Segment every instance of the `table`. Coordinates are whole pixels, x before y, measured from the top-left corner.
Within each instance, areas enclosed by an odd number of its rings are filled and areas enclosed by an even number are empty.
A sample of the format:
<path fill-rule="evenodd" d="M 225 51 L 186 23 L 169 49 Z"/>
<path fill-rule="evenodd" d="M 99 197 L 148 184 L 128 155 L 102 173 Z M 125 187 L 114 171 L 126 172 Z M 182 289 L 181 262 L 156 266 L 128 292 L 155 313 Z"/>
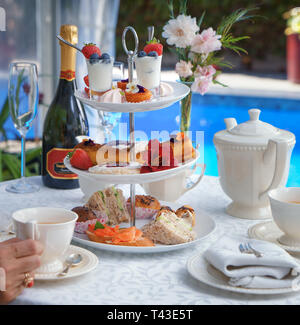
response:
<path fill-rule="evenodd" d="M 149 305 L 194 305 L 213 304 L 236 305 L 259 304 L 300 304 L 300 293 L 294 293 L 277 296 L 258 296 L 233 293 L 213 288 L 199 282 L 190 276 L 186 268 L 187 259 L 201 249 L 206 248 L 224 234 L 247 234 L 247 228 L 260 221 L 252 221 L 234 218 L 226 214 L 224 208 L 231 201 L 223 192 L 216 177 L 205 176 L 200 184 L 194 189 L 187 193 L 177 201 L 181 204 L 188 204 L 211 216 L 217 224 L 216 230 L 208 237 L 195 246 L 181 250 L 163 253 L 149 254 L 122 254 L 88 248 L 99 257 L 99 264 L 95 270 L 81 277 L 50 282 L 44 282 L 36 281 L 35 286 L 24 291 L 12 304 L 90 305 L 132 305 L 136 304 Z M 5 191 L 6 182 L 0 183 L 0 204 L 1 208 L 0 221 L 0 230 L 9 224 L 11 213 L 18 209 L 36 206 L 48 206 L 70 208 L 82 204 L 83 195 L 80 189 L 70 190 L 57 190 L 43 187 L 40 176 L 30 178 L 29 180 L 41 186 L 40 192 L 22 195 L 9 193 Z M 137 186 L 137 193 L 144 193 L 141 188 Z M 129 186 L 124 190 L 129 192 Z"/>

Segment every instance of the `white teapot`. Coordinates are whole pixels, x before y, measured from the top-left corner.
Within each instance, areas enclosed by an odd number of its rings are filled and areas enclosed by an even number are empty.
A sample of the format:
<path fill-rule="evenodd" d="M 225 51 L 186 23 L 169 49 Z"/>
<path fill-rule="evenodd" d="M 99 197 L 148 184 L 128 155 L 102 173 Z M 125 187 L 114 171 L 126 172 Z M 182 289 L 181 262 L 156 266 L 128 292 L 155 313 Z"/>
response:
<path fill-rule="evenodd" d="M 281 130 L 269 124 L 259 120 L 260 109 L 249 109 L 250 120 L 238 125 L 234 118 L 225 118 L 226 130 L 215 133 L 213 141 L 216 148 L 218 160 L 218 168 L 221 186 L 224 191 L 233 201 L 226 209 L 227 213 L 236 217 L 250 219 L 263 219 L 272 217 L 269 200 L 267 194 L 269 190 L 279 187 L 285 186 L 288 177 L 291 154 L 295 144 L 295 138 L 294 134 L 285 130 Z"/>

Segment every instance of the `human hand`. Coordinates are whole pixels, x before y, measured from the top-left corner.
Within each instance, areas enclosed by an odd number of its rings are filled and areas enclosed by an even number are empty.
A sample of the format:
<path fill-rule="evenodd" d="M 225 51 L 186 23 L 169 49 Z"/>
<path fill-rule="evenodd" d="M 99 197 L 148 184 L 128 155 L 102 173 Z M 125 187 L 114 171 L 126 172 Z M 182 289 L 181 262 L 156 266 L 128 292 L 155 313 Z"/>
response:
<path fill-rule="evenodd" d="M 43 247 L 41 243 L 32 239 L 22 240 L 15 238 L 10 240 L 0 243 L 0 266 L 6 271 L 6 291 L 0 291 L 0 304 L 6 304 L 14 300 L 25 288 L 24 284 L 25 274 L 28 273 L 32 278 L 34 275 L 34 270 L 40 266 L 40 256 L 43 251 Z"/>

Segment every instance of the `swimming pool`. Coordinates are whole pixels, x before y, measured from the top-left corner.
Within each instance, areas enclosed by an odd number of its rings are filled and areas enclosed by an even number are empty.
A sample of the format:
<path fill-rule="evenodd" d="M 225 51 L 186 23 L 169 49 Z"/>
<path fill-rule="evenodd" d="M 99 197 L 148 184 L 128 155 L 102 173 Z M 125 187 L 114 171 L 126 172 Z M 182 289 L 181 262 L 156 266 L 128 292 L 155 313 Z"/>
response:
<path fill-rule="evenodd" d="M 279 128 L 288 130 L 294 133 L 297 139 L 300 135 L 300 100 L 290 99 L 259 97 L 254 97 L 223 95 L 209 94 L 202 96 L 198 94 L 193 94 L 192 103 L 192 116 L 191 131 L 204 131 L 204 162 L 207 164 L 206 175 L 218 176 L 217 161 L 216 152 L 213 143 L 213 137 L 216 132 L 225 129 L 224 118 L 229 117 L 235 117 L 239 123 L 249 120 L 248 110 L 251 108 L 257 108 L 261 109 L 260 119 Z M 145 131 L 149 137 L 152 130 L 166 130 L 170 132 L 178 129 L 179 111 L 179 102 L 167 108 L 157 111 L 139 113 L 135 114 L 135 121 L 136 129 Z M 300 186 L 300 144 L 296 144 L 292 156 L 289 178 L 287 186 Z M 121 121 L 126 122 L 128 118 L 127 114 L 123 114 Z"/>

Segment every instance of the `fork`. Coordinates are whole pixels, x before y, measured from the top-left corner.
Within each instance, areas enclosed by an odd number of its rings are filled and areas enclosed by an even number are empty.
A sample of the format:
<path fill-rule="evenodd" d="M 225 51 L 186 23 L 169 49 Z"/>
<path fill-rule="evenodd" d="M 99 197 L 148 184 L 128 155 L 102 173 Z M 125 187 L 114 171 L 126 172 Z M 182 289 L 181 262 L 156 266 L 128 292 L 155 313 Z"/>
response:
<path fill-rule="evenodd" d="M 250 243 L 242 243 L 239 245 L 239 249 L 241 253 L 253 254 L 257 257 L 262 257 L 263 255 L 263 254 L 253 248 Z"/>

